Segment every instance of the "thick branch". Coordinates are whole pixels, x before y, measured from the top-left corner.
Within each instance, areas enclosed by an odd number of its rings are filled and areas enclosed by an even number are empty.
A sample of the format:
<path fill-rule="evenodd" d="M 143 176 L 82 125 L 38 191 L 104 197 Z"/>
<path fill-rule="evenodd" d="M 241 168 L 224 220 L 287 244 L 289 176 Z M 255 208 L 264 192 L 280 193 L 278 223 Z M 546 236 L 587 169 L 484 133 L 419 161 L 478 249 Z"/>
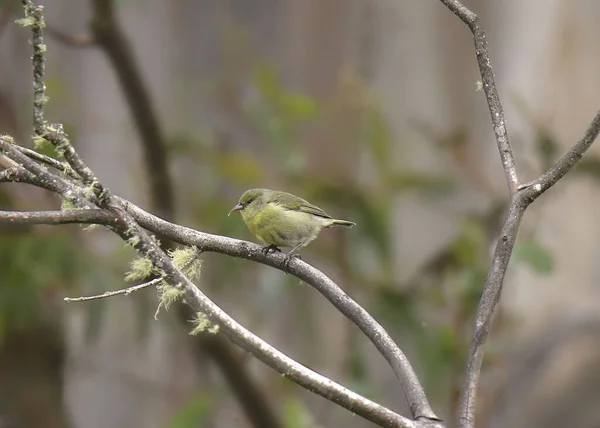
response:
<path fill-rule="evenodd" d="M 469 10 L 457 0 L 439 0 L 444 4 L 464 22 L 468 25 L 473 35 L 477 60 L 482 80 L 483 88 L 485 94 L 492 120 L 493 129 L 510 193 L 514 193 L 517 189 L 519 181 L 511 146 L 509 141 L 503 109 L 496 86 L 487 47 L 487 39 L 486 34 L 481 24 L 479 16 Z"/>
<path fill-rule="evenodd" d="M 49 225 L 72 224 L 91 224 L 112 225 L 116 224 L 116 217 L 105 210 L 95 209 L 85 209 L 81 210 L 55 211 L 4 211 L 0 210 L 0 223 L 11 225 Z"/>

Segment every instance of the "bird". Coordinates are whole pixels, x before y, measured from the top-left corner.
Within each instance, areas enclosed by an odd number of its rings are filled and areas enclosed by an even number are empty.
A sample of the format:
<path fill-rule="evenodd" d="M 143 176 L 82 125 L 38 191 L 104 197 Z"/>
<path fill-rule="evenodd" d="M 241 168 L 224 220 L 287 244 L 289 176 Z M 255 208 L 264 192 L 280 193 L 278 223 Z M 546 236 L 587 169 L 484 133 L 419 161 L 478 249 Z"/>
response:
<path fill-rule="evenodd" d="M 299 197 L 286 192 L 260 188 L 246 190 L 241 196 L 237 204 L 228 212 L 229 217 L 233 212 L 239 211 L 244 222 L 248 228 L 264 246 L 262 253 L 281 252 L 280 247 L 291 247 L 284 260 L 284 270 L 287 274 L 290 261 L 294 258 L 301 258 L 295 252 L 317 238 L 322 229 L 334 226 L 352 227 L 357 224 L 350 221 L 335 219 L 318 207 Z"/>

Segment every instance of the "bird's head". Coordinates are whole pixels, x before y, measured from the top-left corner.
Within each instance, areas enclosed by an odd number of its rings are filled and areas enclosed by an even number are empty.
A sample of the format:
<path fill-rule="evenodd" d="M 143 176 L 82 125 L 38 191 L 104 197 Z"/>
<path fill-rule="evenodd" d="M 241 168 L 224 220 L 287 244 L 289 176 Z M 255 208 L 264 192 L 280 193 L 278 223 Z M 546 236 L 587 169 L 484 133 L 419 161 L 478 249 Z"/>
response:
<path fill-rule="evenodd" d="M 240 198 L 238 202 L 229 212 L 228 216 L 235 211 L 243 211 L 248 207 L 252 207 L 257 204 L 261 201 L 263 196 L 266 194 L 267 190 L 265 189 L 250 189 L 243 193 Z"/>

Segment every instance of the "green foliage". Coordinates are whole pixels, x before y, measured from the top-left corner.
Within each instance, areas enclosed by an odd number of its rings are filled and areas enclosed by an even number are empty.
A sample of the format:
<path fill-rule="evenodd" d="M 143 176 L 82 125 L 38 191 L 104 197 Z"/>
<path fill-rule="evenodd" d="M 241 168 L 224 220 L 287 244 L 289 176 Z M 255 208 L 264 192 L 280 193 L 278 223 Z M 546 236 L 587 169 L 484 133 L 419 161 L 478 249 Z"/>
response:
<path fill-rule="evenodd" d="M 293 397 L 287 399 L 284 406 L 284 416 L 283 416 L 285 428 L 320 428 L 321 426 L 315 423 L 314 419 L 310 411 L 302 400 Z"/>
<path fill-rule="evenodd" d="M 546 275 L 552 273 L 555 265 L 554 260 L 550 252 L 538 242 L 534 240 L 520 239 L 515 244 L 513 255 L 513 262 L 525 262 L 538 273 Z"/>
<path fill-rule="evenodd" d="M 0 239 L 0 260 L 2 260 L 2 269 L 0 269 L 0 338 L 3 334 L 4 329 L 24 328 L 41 321 L 43 314 L 47 312 L 41 309 L 47 305 L 46 298 L 58 292 L 62 292 L 69 283 L 88 266 L 87 261 L 77 249 L 70 235 L 63 233 L 41 233 L 39 228 L 35 233 L 26 234 L 16 230 L 12 231 L 2 231 L 2 239 Z"/>
<path fill-rule="evenodd" d="M 212 396 L 204 393 L 193 397 L 178 410 L 168 425 L 168 428 L 194 428 L 201 427 L 206 419 L 208 417 L 213 406 L 213 401 Z"/>

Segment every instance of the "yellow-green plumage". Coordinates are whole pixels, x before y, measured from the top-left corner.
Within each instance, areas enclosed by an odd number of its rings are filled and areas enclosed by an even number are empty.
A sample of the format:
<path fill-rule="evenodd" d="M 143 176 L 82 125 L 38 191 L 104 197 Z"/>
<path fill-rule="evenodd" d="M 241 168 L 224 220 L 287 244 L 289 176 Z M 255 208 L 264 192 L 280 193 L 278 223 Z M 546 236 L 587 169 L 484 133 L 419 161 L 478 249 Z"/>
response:
<path fill-rule="evenodd" d="M 317 237 L 322 229 L 336 225 L 348 227 L 352 227 L 356 224 L 349 221 L 334 219 L 319 208 L 303 199 L 288 193 L 266 189 L 250 189 L 241 196 L 239 202 L 229 213 L 239 210 L 243 220 L 249 229 L 258 239 L 262 244 L 272 247 L 293 247 L 288 255 L 297 249 L 305 246 Z"/>

